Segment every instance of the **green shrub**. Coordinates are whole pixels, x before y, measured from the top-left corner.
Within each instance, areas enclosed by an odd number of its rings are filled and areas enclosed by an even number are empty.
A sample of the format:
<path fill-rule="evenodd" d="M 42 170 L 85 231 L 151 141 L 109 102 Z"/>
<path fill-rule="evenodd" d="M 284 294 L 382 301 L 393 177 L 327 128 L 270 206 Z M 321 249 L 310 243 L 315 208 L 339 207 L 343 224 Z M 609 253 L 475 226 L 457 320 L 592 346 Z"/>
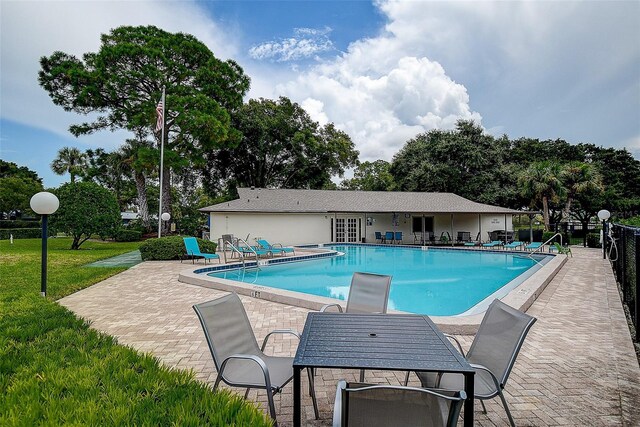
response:
<path fill-rule="evenodd" d="M 151 260 L 173 260 L 180 259 L 186 255 L 185 245 L 181 236 L 172 236 L 168 237 L 150 239 L 144 242 L 140 247 L 142 259 L 146 261 Z M 213 242 L 197 238 L 198 243 L 201 251 L 207 253 L 215 253 L 217 245 Z"/>
<path fill-rule="evenodd" d="M 121 223 L 121 215 L 115 195 L 109 190 L 92 182 L 65 183 L 54 191 L 60 202 L 59 208 L 51 217 L 51 226 L 60 230 L 73 238 L 71 248 L 76 249 L 93 235 L 97 234 L 101 236 L 111 236 Z"/>
<path fill-rule="evenodd" d="M 601 248 L 600 237 L 600 235 L 595 233 L 591 233 L 587 235 L 587 246 L 590 248 Z"/>
<path fill-rule="evenodd" d="M 40 226 L 40 222 L 36 220 L 37 221 L 31 220 L 0 220 L 0 229 L 8 229 L 31 228 L 36 228 Z"/>
<path fill-rule="evenodd" d="M 142 232 L 138 230 L 134 229 L 120 228 L 115 232 L 113 237 L 115 241 L 120 242 L 131 242 L 140 241 L 142 237 Z"/>
<path fill-rule="evenodd" d="M 41 238 L 42 234 L 42 228 L 18 228 L 16 229 L 0 229 L 0 240 L 5 239 L 9 239 L 12 234 L 14 239 L 22 239 L 37 238 Z M 54 229 L 48 228 L 48 235 L 50 236 L 55 235 Z"/>
<path fill-rule="evenodd" d="M 618 222 L 621 224 L 629 226 L 640 227 L 640 216 L 637 216 L 633 217 L 624 219 L 620 219 Z"/>

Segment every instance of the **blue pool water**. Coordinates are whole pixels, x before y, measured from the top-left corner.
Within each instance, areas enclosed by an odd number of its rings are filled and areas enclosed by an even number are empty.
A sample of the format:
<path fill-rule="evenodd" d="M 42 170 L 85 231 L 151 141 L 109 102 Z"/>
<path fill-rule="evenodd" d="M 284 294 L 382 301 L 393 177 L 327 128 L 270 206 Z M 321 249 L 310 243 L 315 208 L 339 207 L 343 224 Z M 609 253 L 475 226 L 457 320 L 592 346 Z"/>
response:
<path fill-rule="evenodd" d="M 435 249 L 423 250 L 416 248 L 358 245 L 334 245 L 325 247 L 343 252 L 345 256 L 323 258 L 315 260 L 266 266 L 257 269 L 237 270 L 220 273 L 209 273 L 210 276 L 322 296 L 346 300 L 352 275 L 356 271 L 393 275 L 389 300 L 389 309 L 429 315 L 456 315 L 465 312 L 516 278 L 527 278 L 540 264 L 540 257 L 536 261 L 524 255 L 502 252 Z"/>

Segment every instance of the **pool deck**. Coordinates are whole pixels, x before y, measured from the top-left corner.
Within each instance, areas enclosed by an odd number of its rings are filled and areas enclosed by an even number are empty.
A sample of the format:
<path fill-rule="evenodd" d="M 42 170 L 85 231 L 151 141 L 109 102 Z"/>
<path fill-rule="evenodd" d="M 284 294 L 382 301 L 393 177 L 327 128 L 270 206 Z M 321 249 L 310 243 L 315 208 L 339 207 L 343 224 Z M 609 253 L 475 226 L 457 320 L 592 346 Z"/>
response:
<path fill-rule="evenodd" d="M 600 250 L 572 247 L 573 254 L 527 311 L 538 318 L 524 344 L 505 390 L 517 426 L 640 426 L 640 409 L 637 403 L 640 395 L 640 371 L 611 269 Z M 61 304 L 92 322 L 93 327 L 116 337 L 120 343 L 154 355 L 168 366 L 183 369 L 193 369 L 199 379 L 213 384 L 216 372 L 200 326 L 191 305 L 221 296 L 226 292 L 178 282 L 178 276 L 188 265 L 177 262 L 144 262 L 102 282 L 60 300 Z M 270 330 L 288 328 L 302 330 L 308 309 L 241 296 L 259 342 Z M 314 420 L 310 397 L 303 395 L 303 416 L 307 425 L 321 426 L 330 425 L 336 384 L 339 379 L 356 380 L 357 371 L 320 369 L 315 380 L 321 420 Z M 507 426 L 506 414 L 495 398 L 487 403 L 488 414 L 484 415 L 476 404 L 475 418 L 478 426 Z M 275 397 L 279 425 L 290 426 L 292 417 L 292 384 Z M 266 351 L 278 355 L 294 355 L 298 339 L 278 336 L 271 341 Z M 398 384 L 405 377 L 403 372 L 367 371 L 367 382 Z M 266 393 L 252 390 L 248 397 L 266 407 Z M 473 336 L 465 335 L 459 337 L 467 349 Z"/>

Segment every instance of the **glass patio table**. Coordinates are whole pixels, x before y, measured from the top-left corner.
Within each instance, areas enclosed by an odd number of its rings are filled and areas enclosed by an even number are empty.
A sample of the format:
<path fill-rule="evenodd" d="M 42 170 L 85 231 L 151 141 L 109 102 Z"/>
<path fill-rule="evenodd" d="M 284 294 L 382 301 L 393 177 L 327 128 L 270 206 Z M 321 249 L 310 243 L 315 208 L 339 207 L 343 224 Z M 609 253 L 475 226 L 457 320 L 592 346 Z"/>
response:
<path fill-rule="evenodd" d="M 300 376 L 303 368 L 338 368 L 461 373 L 464 377 L 464 389 L 468 397 L 464 404 L 464 427 L 473 426 L 474 386 L 474 369 L 454 347 L 428 316 L 405 314 L 360 314 L 311 312 L 308 315 L 294 361 L 293 426 L 301 426 L 301 393 Z"/>

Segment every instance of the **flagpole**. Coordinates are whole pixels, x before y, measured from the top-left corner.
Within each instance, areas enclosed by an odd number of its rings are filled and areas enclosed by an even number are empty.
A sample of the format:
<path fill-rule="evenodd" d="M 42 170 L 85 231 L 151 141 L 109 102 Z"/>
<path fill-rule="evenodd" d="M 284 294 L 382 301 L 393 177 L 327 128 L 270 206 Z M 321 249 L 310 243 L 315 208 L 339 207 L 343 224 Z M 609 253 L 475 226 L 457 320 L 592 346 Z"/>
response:
<path fill-rule="evenodd" d="M 165 113 L 166 109 L 165 98 L 165 86 L 163 86 L 162 95 L 162 120 L 161 139 L 160 162 L 160 172 L 159 183 L 160 187 L 159 192 L 159 203 L 158 226 L 158 238 L 162 237 L 161 236 L 161 231 L 162 221 L 161 217 L 163 212 L 162 211 L 163 187 L 163 156 L 164 150 L 165 128 Z"/>

